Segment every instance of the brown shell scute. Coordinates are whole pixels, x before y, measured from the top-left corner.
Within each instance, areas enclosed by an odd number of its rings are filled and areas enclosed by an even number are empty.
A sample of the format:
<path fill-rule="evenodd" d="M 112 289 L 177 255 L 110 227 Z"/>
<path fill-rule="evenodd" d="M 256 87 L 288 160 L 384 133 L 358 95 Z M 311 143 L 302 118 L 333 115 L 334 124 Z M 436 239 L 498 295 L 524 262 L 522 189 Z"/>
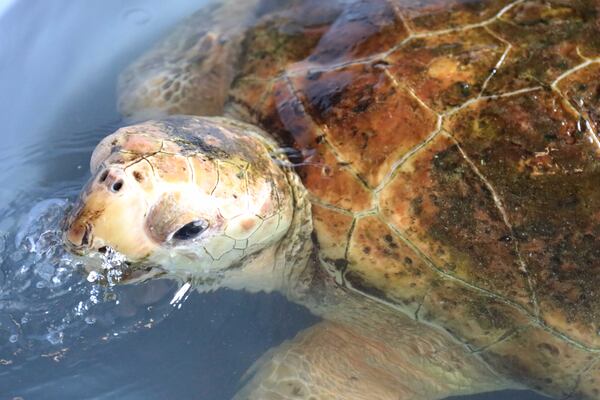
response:
<path fill-rule="evenodd" d="M 403 83 L 415 90 L 415 94 L 436 111 L 442 112 L 462 104 L 466 101 L 479 95 L 489 77 L 492 70 L 501 59 L 508 46 L 483 28 L 476 28 L 471 30 L 454 32 L 443 35 L 438 35 L 411 39 L 387 56 L 385 60 L 390 63 L 390 72 L 398 81 Z"/>
<path fill-rule="evenodd" d="M 408 22 L 410 28 L 415 31 L 432 31 L 460 27 L 471 24 L 476 24 L 491 18 L 498 14 L 505 7 L 511 4 L 511 0 L 391 0 L 398 8 Z"/>
<path fill-rule="evenodd" d="M 348 168 L 349 164 L 339 160 L 332 148 L 325 140 L 325 135 L 318 125 L 313 121 L 305 110 L 304 106 L 293 91 L 290 84 L 285 80 L 279 80 L 276 85 L 275 92 L 275 102 L 273 111 L 278 115 L 272 119 L 278 122 L 273 128 L 284 129 L 294 140 L 296 145 L 303 149 L 309 149 L 306 166 L 299 170 L 302 180 L 309 192 L 322 201 L 328 204 L 345 210 L 364 211 L 372 207 L 372 195 L 352 169 Z"/>
<path fill-rule="evenodd" d="M 355 289 L 399 305 L 407 312 L 416 314 L 419 310 L 425 295 L 429 289 L 439 281 L 439 276 L 432 271 L 414 250 L 401 240 L 392 229 L 375 216 L 368 216 L 357 220 L 349 245 L 347 257 L 348 265 L 343 271 L 346 282 Z"/>
<path fill-rule="evenodd" d="M 501 295 L 533 310 L 533 303 L 526 276 L 520 268 L 519 259 L 510 229 L 505 223 L 491 192 L 462 154 L 457 144 L 447 137 L 439 136 L 403 166 L 380 196 L 382 214 L 401 231 L 442 270 L 476 286 Z"/>
<path fill-rule="evenodd" d="M 570 2 L 554 1 L 545 2 L 539 1 L 526 1 L 514 7 L 490 25 L 489 29 L 511 44 L 512 48 L 504 66 L 498 72 L 488 87 L 488 93 L 508 92 L 526 87 L 539 85 L 548 86 L 563 73 L 581 63 L 584 57 L 597 57 L 600 53 L 600 24 L 592 19 L 597 17 L 598 11 L 593 0 L 583 0 Z"/>
<path fill-rule="evenodd" d="M 364 1 L 350 3 L 322 38 L 308 61 L 320 64 L 329 64 L 355 60 L 373 55 L 386 50 L 408 36 L 408 32 L 400 17 L 389 1 L 385 0 Z"/>
<path fill-rule="evenodd" d="M 354 220 L 352 216 L 332 210 L 316 204 L 313 204 L 311 208 L 312 215 L 315 228 L 321 248 L 320 256 L 334 266 L 337 260 L 345 260 L 348 247 L 348 240 L 353 228 Z"/>
<path fill-rule="evenodd" d="M 597 133 L 600 129 L 600 64 L 591 64 L 567 76 L 563 79 L 557 82 L 557 87 L 568 100 L 570 104 L 583 118 L 578 122 L 581 124 L 589 124 L 589 126 L 580 126 L 578 129 L 582 130 L 587 129 Z"/>
<path fill-rule="evenodd" d="M 599 329 L 600 295 L 596 289 L 599 285 L 600 229 L 600 193 L 597 186 L 600 181 L 599 150 L 579 128 L 579 120 L 564 109 L 562 99 L 552 92 L 538 91 L 527 95 L 512 96 L 476 103 L 455 115 L 446 125 L 461 143 L 464 150 L 495 189 L 502 200 L 503 207 L 514 228 L 515 238 L 519 244 L 524 262 L 533 279 L 542 317 L 562 331 L 591 346 L 600 345 L 600 338 L 595 334 Z"/>
<path fill-rule="evenodd" d="M 323 129 L 325 138 L 344 158 L 351 160 L 356 171 L 371 188 L 378 186 L 391 167 L 392 163 L 413 148 L 435 130 L 438 119 L 434 113 L 426 107 L 405 88 L 397 86 L 387 73 L 385 68 L 376 65 L 356 65 L 333 71 L 309 73 L 307 76 L 292 78 L 292 82 L 304 104 L 305 110 Z M 358 159 L 355 154 L 362 154 Z"/>
<path fill-rule="evenodd" d="M 241 70 L 240 76 L 246 76 L 250 75 L 254 78 L 266 79 L 274 77 L 283 72 L 289 63 L 299 61 L 309 56 L 325 31 L 321 29 L 308 27 L 301 28 L 288 19 L 267 19 L 250 32 L 243 43 L 243 58 L 240 62 Z"/>

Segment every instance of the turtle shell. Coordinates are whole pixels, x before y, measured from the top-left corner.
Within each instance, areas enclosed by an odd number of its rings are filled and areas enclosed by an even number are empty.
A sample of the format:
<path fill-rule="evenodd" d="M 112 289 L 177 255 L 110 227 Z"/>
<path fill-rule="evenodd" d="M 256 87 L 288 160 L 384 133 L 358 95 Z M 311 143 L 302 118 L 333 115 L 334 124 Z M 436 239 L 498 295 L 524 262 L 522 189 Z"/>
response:
<path fill-rule="evenodd" d="M 371 0 L 335 2 L 293 1 L 262 18 L 245 36 L 240 72 L 231 89 L 231 106 L 303 152 L 307 160 L 297 169 L 311 195 L 319 255 L 340 283 L 406 312 L 421 321 L 442 327 L 500 371 L 539 390 L 558 396 L 600 396 L 600 223 L 600 4 L 595 0 Z"/>

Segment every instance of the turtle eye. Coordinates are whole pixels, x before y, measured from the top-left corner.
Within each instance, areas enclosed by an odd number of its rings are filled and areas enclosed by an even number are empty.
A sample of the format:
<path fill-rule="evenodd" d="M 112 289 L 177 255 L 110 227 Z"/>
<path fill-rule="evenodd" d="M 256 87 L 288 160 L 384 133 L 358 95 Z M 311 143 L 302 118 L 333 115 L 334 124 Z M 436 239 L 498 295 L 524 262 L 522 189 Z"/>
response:
<path fill-rule="evenodd" d="M 209 225 L 207 221 L 201 220 L 197 220 L 189 223 L 185 225 L 178 230 L 173 234 L 172 238 L 176 240 L 182 240 L 182 241 L 194 239 L 202 233 L 207 229 Z"/>

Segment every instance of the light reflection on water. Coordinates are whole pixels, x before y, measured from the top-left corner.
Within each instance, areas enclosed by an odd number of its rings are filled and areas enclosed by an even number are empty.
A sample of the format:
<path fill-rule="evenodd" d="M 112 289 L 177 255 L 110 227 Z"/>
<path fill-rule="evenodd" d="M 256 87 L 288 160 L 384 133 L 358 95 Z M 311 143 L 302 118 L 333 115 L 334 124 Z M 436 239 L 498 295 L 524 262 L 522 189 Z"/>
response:
<path fill-rule="evenodd" d="M 201 1 L 119 0 L 68 1 L 20 0 L 0 20 L 0 48 L 0 130 L 3 143 L 0 147 L 0 398 L 20 396 L 28 400 L 52 398 L 137 399 L 191 398 L 204 399 L 230 399 L 242 374 L 264 351 L 290 337 L 317 320 L 301 307 L 285 302 L 280 295 L 252 295 L 229 291 L 190 296 L 180 310 L 168 304 L 178 290 L 176 284 L 162 279 L 136 286 L 101 286 L 86 280 L 75 259 L 65 254 L 60 245 L 59 220 L 88 176 L 88 160 L 95 143 L 122 124 L 115 108 L 115 81 L 120 70 L 171 25 L 200 6 Z M 532 394 L 524 392 L 474 396 L 469 399 L 540 399 Z"/>

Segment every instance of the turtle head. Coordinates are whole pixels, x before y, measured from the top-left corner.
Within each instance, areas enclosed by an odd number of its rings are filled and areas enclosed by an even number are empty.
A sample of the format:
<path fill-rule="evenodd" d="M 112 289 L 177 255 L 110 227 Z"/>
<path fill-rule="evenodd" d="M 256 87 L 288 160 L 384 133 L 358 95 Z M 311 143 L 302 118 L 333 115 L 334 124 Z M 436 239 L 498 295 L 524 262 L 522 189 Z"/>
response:
<path fill-rule="evenodd" d="M 94 151 L 91 161 L 92 178 L 82 191 L 76 205 L 66 218 L 65 240 L 69 248 L 80 254 L 99 253 L 110 247 L 122 254 L 133 265 L 158 266 L 167 272 L 182 275 L 222 275 L 231 270 L 237 270 L 266 252 L 275 249 L 289 230 L 295 213 L 294 189 L 288 178 L 291 172 L 283 170 L 272 157 L 276 145 L 256 128 L 222 118 L 171 117 L 160 121 L 152 121 L 120 129 L 103 140 Z"/>

